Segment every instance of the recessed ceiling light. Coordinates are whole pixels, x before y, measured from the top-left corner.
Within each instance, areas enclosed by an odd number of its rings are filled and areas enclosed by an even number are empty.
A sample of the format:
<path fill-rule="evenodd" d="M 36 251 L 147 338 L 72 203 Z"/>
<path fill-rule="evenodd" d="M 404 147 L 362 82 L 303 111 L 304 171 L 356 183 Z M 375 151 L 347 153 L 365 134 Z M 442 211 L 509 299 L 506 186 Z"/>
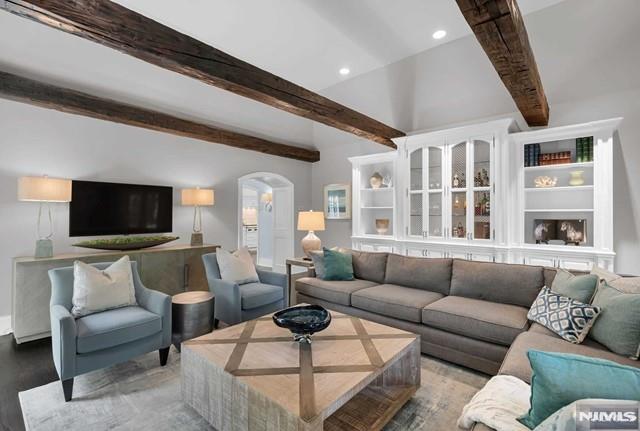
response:
<path fill-rule="evenodd" d="M 346 67 L 344 67 L 339 70 L 339 73 L 344 76 L 348 75 L 350 73 L 350 69 Z"/>
<path fill-rule="evenodd" d="M 440 39 L 444 38 L 446 36 L 447 32 L 443 30 L 438 30 L 433 33 L 432 37 L 437 40 Z"/>

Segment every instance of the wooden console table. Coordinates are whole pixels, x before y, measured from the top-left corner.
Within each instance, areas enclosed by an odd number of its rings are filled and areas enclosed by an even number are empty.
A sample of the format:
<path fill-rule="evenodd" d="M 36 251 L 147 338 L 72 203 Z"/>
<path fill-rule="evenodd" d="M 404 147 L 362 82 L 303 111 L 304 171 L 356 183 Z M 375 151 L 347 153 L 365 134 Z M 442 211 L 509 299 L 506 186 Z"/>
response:
<path fill-rule="evenodd" d="M 90 251 L 57 255 L 50 258 L 18 257 L 13 259 L 12 312 L 12 325 L 15 341 L 20 343 L 50 336 L 49 304 L 51 293 L 48 269 L 72 266 L 75 260 L 91 263 L 114 261 L 127 254 L 131 260 L 138 262 L 138 268 L 141 279 L 145 286 L 171 295 L 186 291 L 209 290 L 201 255 L 216 251 L 218 245 L 193 246 L 187 245 L 175 245 L 128 251 Z"/>

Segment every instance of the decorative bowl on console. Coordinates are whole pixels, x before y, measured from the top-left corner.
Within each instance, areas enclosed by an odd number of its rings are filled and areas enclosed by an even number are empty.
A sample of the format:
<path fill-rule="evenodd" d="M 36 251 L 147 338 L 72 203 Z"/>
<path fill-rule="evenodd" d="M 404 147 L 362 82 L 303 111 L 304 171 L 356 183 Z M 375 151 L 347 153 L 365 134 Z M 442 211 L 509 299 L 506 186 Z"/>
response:
<path fill-rule="evenodd" d="M 73 244 L 73 246 L 101 250 L 124 251 L 142 249 L 164 244 L 179 239 L 179 237 L 173 236 L 124 236 L 114 238 L 90 240 Z"/>
<path fill-rule="evenodd" d="M 290 330 L 294 336 L 294 340 L 300 343 L 311 343 L 311 335 L 327 328 L 331 321 L 331 314 L 324 307 L 317 305 L 298 305 L 276 312 L 272 317 L 275 324 L 280 327 Z"/>

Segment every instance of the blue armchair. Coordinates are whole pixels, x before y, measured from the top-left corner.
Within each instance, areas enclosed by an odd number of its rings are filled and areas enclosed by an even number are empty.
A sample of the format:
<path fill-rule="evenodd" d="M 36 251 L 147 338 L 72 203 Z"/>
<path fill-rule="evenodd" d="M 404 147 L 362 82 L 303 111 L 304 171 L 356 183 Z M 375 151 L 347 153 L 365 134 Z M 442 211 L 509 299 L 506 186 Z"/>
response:
<path fill-rule="evenodd" d="M 288 302 L 287 281 L 286 275 L 269 271 L 257 269 L 260 282 L 249 283 L 241 285 L 221 279 L 220 272 L 215 253 L 202 255 L 210 291 L 215 294 L 215 327 L 220 320 L 231 326 L 232 325 L 262 316 L 284 308 Z"/>
<path fill-rule="evenodd" d="M 65 400 L 71 401 L 74 377 L 98 369 L 126 361 L 136 356 L 159 349 L 160 361 L 162 366 L 166 365 L 171 341 L 171 296 L 144 287 L 138 274 L 136 262 L 131 262 L 137 305 L 108 310 L 74 319 L 71 313 L 73 290 L 73 267 L 57 268 L 49 271 L 52 288 L 50 312 L 53 360 L 58 374 L 62 383 Z M 98 263 L 92 265 L 99 269 L 104 269 L 112 263 Z"/>

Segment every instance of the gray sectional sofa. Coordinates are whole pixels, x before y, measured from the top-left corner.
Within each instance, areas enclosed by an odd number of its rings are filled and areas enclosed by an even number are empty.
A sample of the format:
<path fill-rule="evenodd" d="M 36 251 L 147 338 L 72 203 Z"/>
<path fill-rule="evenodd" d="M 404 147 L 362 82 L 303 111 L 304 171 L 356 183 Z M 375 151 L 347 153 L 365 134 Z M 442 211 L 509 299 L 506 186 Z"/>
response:
<path fill-rule="evenodd" d="M 545 285 L 550 286 L 556 273 L 556 269 L 534 266 L 477 262 L 455 259 L 437 259 L 406 257 L 394 254 L 352 251 L 355 281 L 327 281 L 312 277 L 299 278 L 296 283 L 297 302 L 318 304 L 328 308 L 420 334 L 423 353 L 490 374 L 510 374 L 530 383 L 531 372 L 525 352 L 530 349 L 572 353 L 609 359 L 626 365 L 640 367 L 640 362 L 620 356 L 589 339 L 578 346 L 567 342 L 542 326 L 528 321 L 527 314 L 540 289 Z"/>

